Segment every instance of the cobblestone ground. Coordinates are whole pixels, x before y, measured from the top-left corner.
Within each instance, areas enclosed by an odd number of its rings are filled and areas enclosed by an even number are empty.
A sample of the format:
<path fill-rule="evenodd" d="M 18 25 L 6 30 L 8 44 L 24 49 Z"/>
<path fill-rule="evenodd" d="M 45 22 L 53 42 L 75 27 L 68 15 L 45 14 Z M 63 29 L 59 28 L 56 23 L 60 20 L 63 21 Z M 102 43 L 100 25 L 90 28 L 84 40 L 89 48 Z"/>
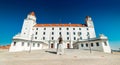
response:
<path fill-rule="evenodd" d="M 65 51 L 64 55 L 58 55 L 57 56 L 56 51 L 55 49 L 52 49 L 48 50 L 43 50 L 31 51 L 30 53 L 27 51 L 21 52 L 11 53 L 6 50 L 2 51 L 0 51 L 0 65 L 120 65 L 120 53 L 116 53 L 110 54 L 105 53 L 96 51 L 92 51 L 92 53 L 89 52 L 89 50 L 84 50 L 86 51 L 81 50 L 69 49 L 65 49 Z"/>

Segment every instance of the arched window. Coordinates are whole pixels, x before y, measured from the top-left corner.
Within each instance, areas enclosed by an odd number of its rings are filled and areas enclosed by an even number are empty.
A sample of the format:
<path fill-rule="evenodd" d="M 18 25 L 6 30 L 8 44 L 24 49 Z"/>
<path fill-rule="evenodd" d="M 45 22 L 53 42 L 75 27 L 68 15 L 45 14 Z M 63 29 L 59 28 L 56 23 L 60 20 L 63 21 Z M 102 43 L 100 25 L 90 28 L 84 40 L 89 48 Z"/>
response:
<path fill-rule="evenodd" d="M 16 42 L 15 43 L 14 41 L 13 46 L 16 46 Z"/>
<path fill-rule="evenodd" d="M 83 43 L 82 45 L 81 43 L 81 47 L 84 47 Z"/>
<path fill-rule="evenodd" d="M 88 47 L 88 43 L 86 43 L 86 47 Z"/>
<path fill-rule="evenodd" d="M 93 43 L 91 43 L 91 47 L 93 47 Z"/>
<path fill-rule="evenodd" d="M 96 46 L 99 46 L 99 42 L 96 42 Z"/>

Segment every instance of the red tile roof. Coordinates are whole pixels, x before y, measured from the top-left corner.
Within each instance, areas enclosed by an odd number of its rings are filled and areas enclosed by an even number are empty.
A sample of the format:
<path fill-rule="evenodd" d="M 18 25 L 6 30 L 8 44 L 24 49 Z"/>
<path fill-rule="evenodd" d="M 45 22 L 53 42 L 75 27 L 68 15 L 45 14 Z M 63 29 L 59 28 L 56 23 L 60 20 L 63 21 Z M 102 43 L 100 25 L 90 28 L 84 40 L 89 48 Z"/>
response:
<path fill-rule="evenodd" d="M 37 24 L 33 26 L 36 27 L 57 27 L 61 26 L 66 27 L 85 27 L 87 25 L 79 24 Z"/>
<path fill-rule="evenodd" d="M 5 45 L 7 46 L 0 46 L 0 49 L 9 49 L 10 47 L 10 45 Z"/>

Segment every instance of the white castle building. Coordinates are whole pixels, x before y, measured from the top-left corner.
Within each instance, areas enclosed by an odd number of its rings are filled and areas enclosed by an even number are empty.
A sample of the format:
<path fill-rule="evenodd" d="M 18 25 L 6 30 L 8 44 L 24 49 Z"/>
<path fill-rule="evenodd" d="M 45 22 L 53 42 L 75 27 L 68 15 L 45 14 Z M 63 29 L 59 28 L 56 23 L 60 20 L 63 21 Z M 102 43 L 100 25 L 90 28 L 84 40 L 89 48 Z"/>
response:
<path fill-rule="evenodd" d="M 38 50 L 44 49 L 57 48 L 58 40 L 58 39 L 61 33 L 63 40 L 64 48 L 69 48 L 67 49 L 71 48 L 75 49 L 90 50 L 88 49 L 93 50 L 100 51 L 108 53 L 111 53 L 111 49 L 109 45 L 107 37 L 102 34 L 99 35 L 99 37 L 96 37 L 96 35 L 93 22 L 90 16 L 86 16 L 85 20 L 85 24 L 69 24 L 71 23 L 67 24 L 37 24 L 36 21 L 36 17 L 34 12 L 30 12 L 32 13 L 28 14 L 27 18 L 25 19 L 24 20 L 22 28 L 21 33 L 18 34 L 13 37 L 13 42 L 12 40 L 11 46 L 9 50 L 9 52 L 27 51 Z"/>

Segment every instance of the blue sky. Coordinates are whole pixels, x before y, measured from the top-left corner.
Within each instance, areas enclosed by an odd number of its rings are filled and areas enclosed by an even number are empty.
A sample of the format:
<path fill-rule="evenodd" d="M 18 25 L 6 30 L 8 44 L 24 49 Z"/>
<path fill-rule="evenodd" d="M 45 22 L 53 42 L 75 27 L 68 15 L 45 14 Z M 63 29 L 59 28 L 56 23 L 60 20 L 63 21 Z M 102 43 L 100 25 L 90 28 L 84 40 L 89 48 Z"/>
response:
<path fill-rule="evenodd" d="M 37 23 L 59 23 L 59 22 L 61 18 L 62 23 L 70 23 L 68 22 L 75 23 L 84 23 L 85 17 L 86 16 L 88 15 L 92 17 L 95 27 L 97 37 L 100 33 L 102 33 L 109 37 L 110 47 L 111 45 L 112 49 L 116 49 L 120 48 L 120 31 L 119 27 L 120 23 L 120 0 L 0 0 L 0 36 L 0 45 L 3 45 L 10 44 L 12 40 L 12 37 L 18 33 L 21 32 L 21 28 L 22 28 L 23 21 L 30 12 L 33 11 L 35 12 L 37 19 Z"/>

